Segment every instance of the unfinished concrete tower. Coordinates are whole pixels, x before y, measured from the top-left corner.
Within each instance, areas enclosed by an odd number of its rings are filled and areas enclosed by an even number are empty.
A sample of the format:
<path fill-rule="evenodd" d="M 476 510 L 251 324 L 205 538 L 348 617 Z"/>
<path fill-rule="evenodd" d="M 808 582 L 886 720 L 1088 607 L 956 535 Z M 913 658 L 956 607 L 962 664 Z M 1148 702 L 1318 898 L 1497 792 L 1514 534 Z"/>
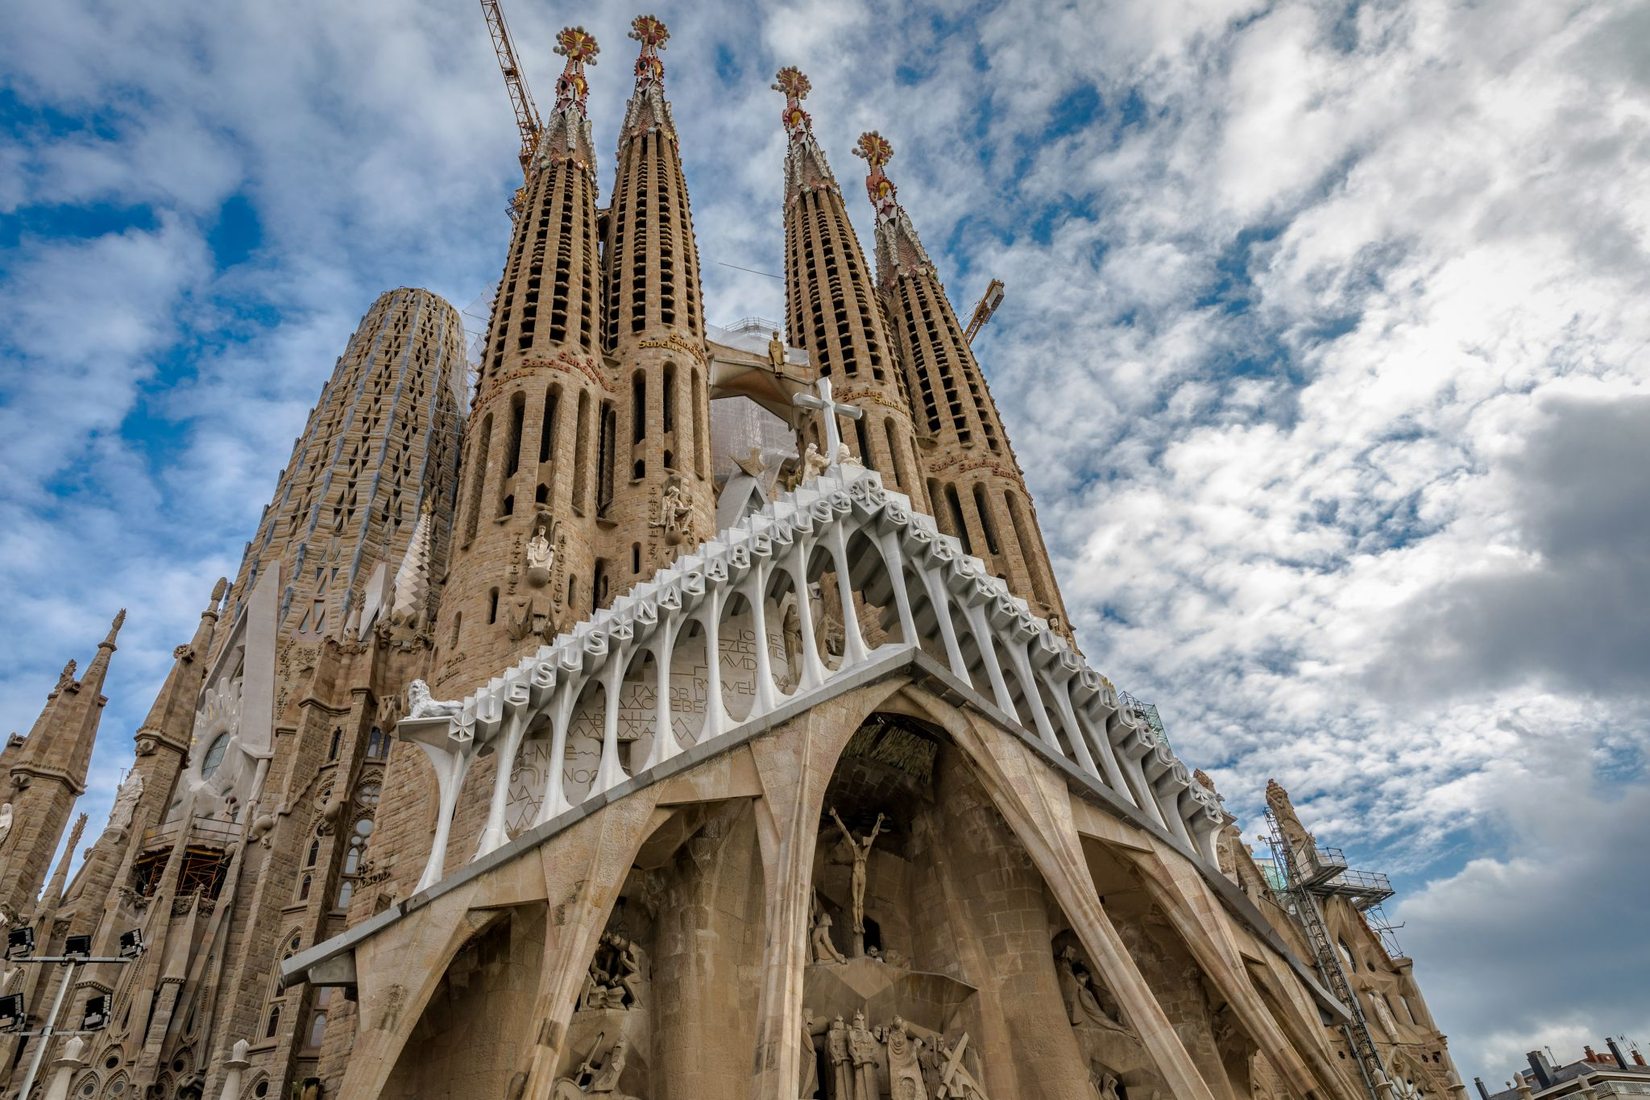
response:
<path fill-rule="evenodd" d="M 457 531 L 437 637 L 440 648 L 431 681 L 438 691 L 469 687 L 499 663 L 536 645 L 597 605 L 592 583 L 599 551 L 599 519 L 612 483 L 601 475 L 600 455 L 616 421 L 617 399 L 603 365 L 595 157 L 587 111 L 586 65 L 594 63 L 599 45 L 583 28 L 566 28 L 558 34 L 556 52 L 565 59 L 554 106 L 538 139 L 518 203 L 513 237 L 495 301 L 463 455 Z"/>
<path fill-rule="evenodd" d="M 812 119 L 800 104 L 812 88 L 807 77 L 792 66 L 779 70 L 774 87 L 787 97 L 782 120 L 788 136 L 784 173 L 785 276 L 789 343 L 809 351 L 818 377 L 830 378 L 837 400 L 858 404 L 864 410 L 849 434 L 853 452 L 919 506 L 927 505 L 927 492 L 921 478 L 904 384 L 862 250 L 850 221 L 840 188 L 812 131 Z M 817 431 L 810 438 L 823 448 Z"/>
<path fill-rule="evenodd" d="M 870 131 L 861 136 L 854 152 L 868 162 L 867 191 L 876 215 L 877 284 L 889 325 L 897 335 L 898 355 L 906 375 L 913 413 L 922 434 L 924 471 L 932 510 L 944 530 L 958 538 L 967 552 L 978 556 L 1041 616 L 1068 632 L 1065 612 L 1024 479 L 984 377 L 932 263 L 883 168 L 894 152 L 882 135 Z"/>
<path fill-rule="evenodd" d="M 640 43 L 634 86 L 619 135 L 617 169 L 607 226 L 604 279 L 606 347 L 617 416 L 601 426 L 603 494 L 601 513 L 613 532 L 593 578 L 598 606 L 669 562 L 681 548 L 708 534 L 715 511 L 709 436 L 708 364 L 697 249 L 675 125 L 664 92 L 664 63 L 659 54 L 670 36 L 664 24 L 650 15 L 633 20 L 631 36 Z"/>

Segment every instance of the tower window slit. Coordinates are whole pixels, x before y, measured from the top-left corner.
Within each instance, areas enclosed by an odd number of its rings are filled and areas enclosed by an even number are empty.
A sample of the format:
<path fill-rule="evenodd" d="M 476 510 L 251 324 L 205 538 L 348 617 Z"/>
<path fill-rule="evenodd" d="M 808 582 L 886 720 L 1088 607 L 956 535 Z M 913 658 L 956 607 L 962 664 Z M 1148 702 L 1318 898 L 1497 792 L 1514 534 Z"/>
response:
<path fill-rule="evenodd" d="M 588 452 L 591 428 L 589 423 L 591 415 L 590 398 L 588 392 L 580 392 L 578 401 L 575 425 L 575 446 L 573 464 L 574 488 L 573 502 L 575 509 L 581 512 L 587 507 L 591 470 L 591 464 Z"/>
<path fill-rule="evenodd" d="M 947 484 L 944 491 L 945 498 L 954 528 L 953 534 L 959 539 L 966 553 L 974 554 L 972 541 L 963 511 L 959 495 L 954 484 Z"/>
<path fill-rule="evenodd" d="M 979 517 L 980 527 L 990 553 L 994 555 L 1000 552 L 999 546 L 991 516 L 990 509 L 983 486 L 976 483 L 973 489 L 974 504 Z"/>

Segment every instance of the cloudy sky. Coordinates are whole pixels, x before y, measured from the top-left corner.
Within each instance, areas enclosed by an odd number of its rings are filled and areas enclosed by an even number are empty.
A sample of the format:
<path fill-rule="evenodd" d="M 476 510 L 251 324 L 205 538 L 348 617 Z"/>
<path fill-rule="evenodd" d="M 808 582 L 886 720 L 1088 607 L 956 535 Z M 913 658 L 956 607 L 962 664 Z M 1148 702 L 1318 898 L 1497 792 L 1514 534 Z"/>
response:
<path fill-rule="evenodd" d="M 1209 769 L 1253 836 L 1266 778 L 1286 784 L 1319 835 L 1402 887 L 1389 911 L 1464 1073 L 1498 1083 L 1539 1043 L 1567 1058 L 1608 1033 L 1649 1041 L 1650 948 L 1645 838 L 1650 835 L 1650 615 L 1650 7 L 1622 0 L 1274 0 L 1019 0 L 998 4 L 698 0 L 659 7 L 713 320 L 783 315 L 780 283 L 735 269 L 781 270 L 779 96 L 767 88 L 779 64 L 800 64 L 816 86 L 808 107 L 868 240 L 855 136 L 877 127 L 898 150 L 889 169 L 963 311 L 996 275 L 1009 299 L 977 345 L 1034 490 L 1085 652 L 1120 684 L 1159 704 L 1180 754 Z M 101 820 L 143 711 L 219 574 L 231 574 L 306 412 L 359 317 L 384 288 L 425 285 L 464 309 L 496 281 L 507 241 L 516 131 L 473 0 L 183 4 L 170 0 L 63 0 L 9 6 L 0 41 L 0 415 L 0 720 L 26 730 L 66 658 L 88 659 L 116 607 L 129 607 L 86 808 Z M 605 46 L 591 82 L 598 145 L 610 149 L 629 81 L 631 7 L 509 1 L 508 15 L 541 105 L 552 97 L 555 28 L 583 22 Z"/>

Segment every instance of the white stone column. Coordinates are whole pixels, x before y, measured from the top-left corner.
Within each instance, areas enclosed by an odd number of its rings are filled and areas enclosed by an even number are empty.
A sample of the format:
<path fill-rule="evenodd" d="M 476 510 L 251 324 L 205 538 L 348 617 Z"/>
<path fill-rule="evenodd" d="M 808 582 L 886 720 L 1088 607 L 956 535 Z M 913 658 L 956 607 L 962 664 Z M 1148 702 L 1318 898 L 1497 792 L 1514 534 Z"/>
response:
<path fill-rule="evenodd" d="M 699 617 L 706 649 L 706 697 L 704 722 L 697 743 L 702 744 L 718 736 L 728 728 L 729 722 L 722 696 L 720 665 L 720 626 L 724 602 L 723 591 L 719 587 L 707 593 L 700 610 Z"/>
<path fill-rule="evenodd" d="M 836 568 L 837 582 L 843 622 L 844 648 L 842 668 L 862 663 L 869 657 L 860 627 L 850 573 L 851 564 L 846 553 L 846 540 L 843 521 L 839 519 L 831 525 L 827 535 L 830 552 Z"/>
<path fill-rule="evenodd" d="M 45 1095 L 45 1100 L 68 1100 L 73 1074 L 84 1065 L 83 1056 L 86 1044 L 80 1036 L 72 1036 L 65 1045 L 61 1055 L 52 1062 L 52 1077 Z"/>
<path fill-rule="evenodd" d="M 881 553 L 895 600 L 902 633 L 902 641 L 909 646 L 920 646 L 903 569 L 904 556 L 897 540 L 891 531 L 883 531 L 877 537 L 877 543 Z"/>
<path fill-rule="evenodd" d="M 1005 679 L 996 653 L 995 642 L 982 605 L 975 603 L 965 603 L 964 609 L 991 686 L 996 705 L 1015 722 L 1021 721 Z"/>
<path fill-rule="evenodd" d="M 629 646 L 609 652 L 602 676 L 604 706 L 602 751 L 597 773 L 588 794 L 593 795 L 610 789 L 628 778 L 620 764 L 618 757 L 618 724 L 619 692 L 623 684 L 631 654 Z"/>
<path fill-rule="evenodd" d="M 773 680 L 766 624 L 766 583 L 770 559 L 754 557 L 743 581 L 744 593 L 750 606 L 755 642 L 755 699 L 751 712 L 746 716 L 746 720 L 754 719 L 772 712 L 777 705 L 776 687 Z"/>
<path fill-rule="evenodd" d="M 530 707 L 518 706 L 507 717 L 504 731 L 495 741 L 495 757 L 496 769 L 487 820 L 478 845 L 476 859 L 506 844 L 509 839 L 504 819 L 507 806 L 510 782 L 520 745 L 529 719 Z"/>
<path fill-rule="evenodd" d="M 950 612 L 949 594 L 931 566 L 923 563 L 913 565 L 923 582 L 937 621 L 953 675 L 972 686 L 972 681 L 961 653 Z"/>
<path fill-rule="evenodd" d="M 431 887 L 443 877 L 445 856 L 457 801 L 470 763 L 469 754 L 418 742 L 427 755 L 436 773 L 438 784 L 438 798 L 437 817 L 431 851 L 424 871 L 415 890 L 419 892 Z"/>
<path fill-rule="evenodd" d="M 225 1063 L 226 1075 L 218 1100 L 240 1100 L 243 1073 L 251 1064 L 248 1058 L 248 1042 L 243 1038 L 233 1045 L 231 1058 Z"/>
<path fill-rule="evenodd" d="M 653 654 L 656 666 L 656 706 L 653 742 L 644 769 L 652 767 L 678 754 L 681 750 L 672 726 L 670 696 L 673 659 L 678 623 L 674 613 L 662 618 L 656 629 L 653 646 Z"/>

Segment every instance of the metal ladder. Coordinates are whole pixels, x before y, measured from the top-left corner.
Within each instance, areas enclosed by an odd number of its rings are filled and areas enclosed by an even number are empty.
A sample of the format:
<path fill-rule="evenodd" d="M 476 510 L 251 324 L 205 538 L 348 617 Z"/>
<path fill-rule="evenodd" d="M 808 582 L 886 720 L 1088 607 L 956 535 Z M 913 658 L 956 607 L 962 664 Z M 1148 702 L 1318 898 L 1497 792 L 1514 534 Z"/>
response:
<path fill-rule="evenodd" d="M 1358 997 L 1353 989 L 1318 907 L 1317 898 L 1301 884 L 1305 878 L 1299 866 L 1296 853 L 1286 839 L 1273 813 L 1268 807 L 1266 815 L 1275 862 L 1281 863 L 1289 896 L 1298 920 L 1305 929 L 1315 957 L 1316 969 L 1347 1010 L 1350 1019 L 1341 1028 L 1353 1049 L 1362 1079 L 1371 1100 L 1385 1100 L 1380 1087 L 1388 1078 L 1375 1045 Z"/>

